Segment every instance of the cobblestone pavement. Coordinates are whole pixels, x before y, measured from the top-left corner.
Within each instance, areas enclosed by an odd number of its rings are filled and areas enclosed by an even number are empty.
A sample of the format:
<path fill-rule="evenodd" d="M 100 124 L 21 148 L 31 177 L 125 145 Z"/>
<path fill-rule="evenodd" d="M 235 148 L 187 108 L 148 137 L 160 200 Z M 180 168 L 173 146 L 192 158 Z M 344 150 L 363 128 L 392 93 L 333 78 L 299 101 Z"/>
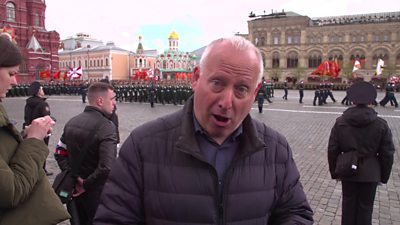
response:
<path fill-rule="evenodd" d="M 341 183 L 331 179 L 328 171 L 327 158 L 327 146 L 330 130 L 335 120 L 347 107 L 339 103 L 346 93 L 342 91 L 335 91 L 336 103 L 329 100 L 327 105 L 321 106 L 312 106 L 313 91 L 305 91 L 304 104 L 298 104 L 298 90 L 289 90 L 288 101 L 282 100 L 283 90 L 276 90 L 272 104 L 265 104 L 263 114 L 259 114 L 255 103 L 253 107 L 252 116 L 282 133 L 287 139 L 293 151 L 294 157 L 301 174 L 301 180 L 310 203 L 315 214 L 314 216 L 315 224 L 326 225 L 340 224 L 341 214 Z M 400 139 L 400 109 L 388 105 L 384 107 L 375 107 L 380 116 L 387 120 L 392 130 L 396 151 L 393 169 L 388 184 L 378 187 L 374 208 L 373 221 L 374 225 L 400 224 L 400 165 L 399 161 Z M 163 105 L 156 104 L 152 109 L 149 104 L 131 103 L 118 103 L 118 111 L 120 122 L 121 141 L 124 141 L 132 129 L 150 120 L 180 109 L 183 106 Z M 73 116 L 83 111 L 85 105 L 81 101 L 79 96 L 50 96 L 48 100 L 52 114 L 57 120 L 50 142 L 50 154 L 47 160 L 48 169 L 56 174 L 59 170 L 52 154 L 55 146 L 61 135 L 64 124 Z M 18 128 L 22 127 L 23 109 L 25 102 L 25 98 L 6 98 L 3 103 L 10 116 L 16 123 Z M 384 92 L 378 92 L 378 100 L 383 99 Z M 54 180 L 54 174 L 49 180 Z"/>

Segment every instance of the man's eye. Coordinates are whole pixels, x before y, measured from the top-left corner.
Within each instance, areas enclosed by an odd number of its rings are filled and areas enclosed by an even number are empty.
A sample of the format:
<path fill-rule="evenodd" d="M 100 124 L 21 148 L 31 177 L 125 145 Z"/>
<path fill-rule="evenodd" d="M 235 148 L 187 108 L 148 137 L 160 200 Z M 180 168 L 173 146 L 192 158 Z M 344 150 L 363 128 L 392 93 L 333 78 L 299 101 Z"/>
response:
<path fill-rule="evenodd" d="M 247 94 L 249 90 L 248 87 L 244 86 L 240 86 L 236 88 L 236 92 L 238 97 L 245 97 Z"/>
<path fill-rule="evenodd" d="M 217 91 L 218 91 L 222 90 L 223 86 L 223 83 L 219 80 L 212 80 L 211 83 L 212 90 Z"/>

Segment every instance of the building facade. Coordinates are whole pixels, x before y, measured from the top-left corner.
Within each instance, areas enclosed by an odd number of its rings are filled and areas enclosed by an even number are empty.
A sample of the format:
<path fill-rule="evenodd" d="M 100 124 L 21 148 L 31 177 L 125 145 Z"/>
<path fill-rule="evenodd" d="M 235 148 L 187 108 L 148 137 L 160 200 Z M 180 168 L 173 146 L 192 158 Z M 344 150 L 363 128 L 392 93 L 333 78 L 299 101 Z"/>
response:
<path fill-rule="evenodd" d="M 282 11 L 263 15 L 256 15 L 251 12 L 249 17 L 247 38 L 255 44 L 261 51 L 264 63 L 266 77 L 283 80 L 289 77 L 298 79 L 306 79 L 324 60 L 332 60 L 337 62 L 342 69 L 340 76 L 344 79 L 350 78 L 355 59 L 361 62 L 361 69 L 357 71 L 357 75 L 362 76 L 367 80 L 373 78 L 378 59 L 384 59 L 385 65 L 384 76 L 394 75 L 400 72 L 400 12 L 395 12 L 342 16 L 315 18 L 311 19 L 307 16 L 303 16 L 293 12 L 286 12 Z"/>
<path fill-rule="evenodd" d="M 39 74 L 44 71 L 48 71 L 50 73 L 54 73 L 59 70 L 58 65 L 58 50 L 60 41 L 59 34 L 55 31 L 47 31 L 45 27 L 45 15 L 46 5 L 44 0 L 0 0 L 0 35 L 5 35 L 11 38 L 20 48 L 23 55 L 24 61 L 21 65 L 17 78 L 18 82 L 27 83 L 39 78 Z"/>
<path fill-rule="evenodd" d="M 59 55 L 59 67 L 63 75 L 72 68 L 76 68 L 81 67 L 82 71 L 81 79 L 86 80 L 97 80 L 105 78 L 112 80 L 131 80 L 137 70 L 144 69 L 154 68 L 155 53 L 144 50 L 140 38 L 139 41 L 137 53 L 133 52 L 117 47 L 112 41 L 105 44 L 101 41 L 92 37 L 88 34 L 83 33 L 79 33 L 72 37 L 69 37 L 62 41 L 61 48 L 58 53 Z"/>
<path fill-rule="evenodd" d="M 158 76 L 162 79 L 186 79 L 190 78 L 193 70 L 196 64 L 196 56 L 188 52 L 184 52 L 179 50 L 179 36 L 177 32 L 174 31 L 169 34 L 168 40 L 169 42 L 169 48 L 162 53 L 157 56 L 155 64 L 155 72 L 156 76 Z"/>

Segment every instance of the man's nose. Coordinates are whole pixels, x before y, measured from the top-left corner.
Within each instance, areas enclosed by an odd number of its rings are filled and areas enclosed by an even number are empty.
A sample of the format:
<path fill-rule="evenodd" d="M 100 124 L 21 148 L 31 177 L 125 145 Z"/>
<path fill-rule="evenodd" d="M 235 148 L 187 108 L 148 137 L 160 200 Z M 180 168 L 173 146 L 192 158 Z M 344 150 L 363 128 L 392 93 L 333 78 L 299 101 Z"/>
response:
<path fill-rule="evenodd" d="M 219 102 L 219 107 L 224 109 L 228 109 L 232 108 L 232 102 L 234 98 L 234 92 L 231 88 L 224 90 L 221 94 L 221 96 Z"/>

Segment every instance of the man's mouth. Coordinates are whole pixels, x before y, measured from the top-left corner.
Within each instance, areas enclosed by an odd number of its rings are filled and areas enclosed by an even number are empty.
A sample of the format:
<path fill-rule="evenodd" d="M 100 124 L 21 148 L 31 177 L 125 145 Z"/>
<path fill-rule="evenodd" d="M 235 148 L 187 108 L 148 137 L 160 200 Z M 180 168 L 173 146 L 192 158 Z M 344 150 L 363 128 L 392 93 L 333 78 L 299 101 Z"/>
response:
<path fill-rule="evenodd" d="M 219 122 L 223 123 L 227 123 L 229 120 L 229 118 L 227 117 L 222 116 L 218 115 L 214 115 L 214 118 Z"/>

